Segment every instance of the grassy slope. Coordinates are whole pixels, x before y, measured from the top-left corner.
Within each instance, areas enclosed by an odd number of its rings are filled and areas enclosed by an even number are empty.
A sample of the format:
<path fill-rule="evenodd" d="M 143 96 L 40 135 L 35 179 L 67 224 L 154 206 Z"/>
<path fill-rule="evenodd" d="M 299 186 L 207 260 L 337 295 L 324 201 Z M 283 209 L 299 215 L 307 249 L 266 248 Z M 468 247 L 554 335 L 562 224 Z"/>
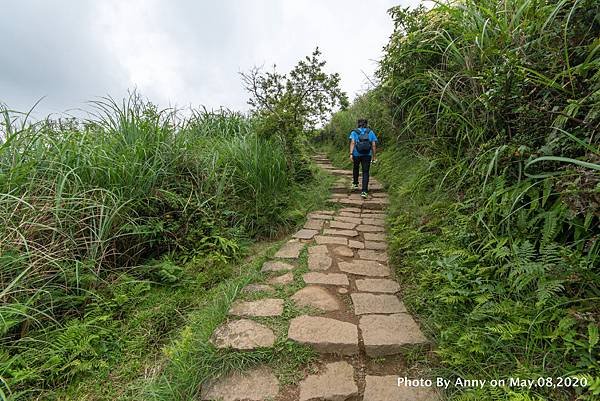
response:
<path fill-rule="evenodd" d="M 201 383 L 208 378 L 261 361 L 273 364 L 283 383 L 293 381 L 298 372 L 297 367 L 312 357 L 312 352 L 282 340 L 286 322 L 298 312 L 290 305 L 286 304 L 285 313 L 281 321 L 266 322 L 279 328 L 279 338 L 275 350 L 262 350 L 250 353 L 218 352 L 206 342 L 215 327 L 225 319 L 231 302 L 239 295 L 239 291 L 245 284 L 259 279 L 261 264 L 278 249 L 282 241 L 262 241 L 248 247 L 245 260 L 234 264 L 216 263 L 208 259 L 197 261 L 186 266 L 185 277 L 178 286 L 153 286 L 136 305 L 113 328 L 113 334 L 122 347 L 111 351 L 110 362 L 101 373 L 79 381 L 65 389 L 44 393 L 43 399 L 76 400 L 146 400 L 150 399 L 185 400 L 193 398 Z M 309 184 L 294 191 L 292 204 L 289 213 L 303 217 L 307 211 L 319 208 L 325 201 L 332 178 L 320 174 Z M 286 287 L 286 294 L 278 294 L 285 298 L 294 287 Z"/>

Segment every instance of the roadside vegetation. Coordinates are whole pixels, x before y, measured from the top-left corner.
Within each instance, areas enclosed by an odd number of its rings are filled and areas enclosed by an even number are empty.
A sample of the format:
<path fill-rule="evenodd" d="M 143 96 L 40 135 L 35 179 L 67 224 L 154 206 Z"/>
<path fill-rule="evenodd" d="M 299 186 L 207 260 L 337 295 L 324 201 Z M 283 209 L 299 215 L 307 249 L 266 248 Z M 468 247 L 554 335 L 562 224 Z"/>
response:
<path fill-rule="evenodd" d="M 372 171 L 388 187 L 391 203 L 389 214 L 390 255 L 403 286 L 404 300 L 435 344 L 435 357 L 429 361 L 435 376 L 484 380 L 518 378 L 537 380 L 551 378 L 554 385 L 523 387 L 450 388 L 446 393 L 450 400 L 596 400 L 600 395 L 600 279 L 599 275 L 600 193 L 600 8 L 596 1 L 547 2 L 527 0 L 469 1 L 436 5 L 431 9 L 390 9 L 395 28 L 379 66 L 376 86 L 355 100 L 348 110 L 336 113 L 322 132 L 330 155 L 340 164 L 347 164 L 347 137 L 359 117 L 368 118 L 372 129 L 379 135 L 382 152 Z"/>
<path fill-rule="evenodd" d="M 300 224 L 309 210 L 323 203 L 330 182 L 311 167 L 307 152 L 307 134 L 313 130 L 317 115 L 344 104 L 345 96 L 338 88 L 339 76 L 325 74 L 318 49 L 288 74 L 279 73 L 270 83 L 283 85 L 284 98 L 270 97 L 268 105 L 253 101 L 254 110 L 247 115 L 227 110 L 209 111 L 204 109 L 185 114 L 174 110 L 161 110 L 135 92 L 122 102 L 107 98 L 91 102 L 89 119 L 65 119 L 28 122 L 27 115 L 1 108 L 0 139 L 0 400 L 50 399 L 192 399 L 206 378 L 244 364 L 205 343 L 214 326 L 224 319 L 229 304 L 243 284 L 255 278 L 261 262 L 273 251 L 269 246 Z M 311 356 L 305 350 L 297 349 L 299 362 Z M 270 355 L 246 355 L 241 359 L 274 358 Z M 266 76 L 259 70 L 252 70 L 253 80 Z M 290 345 L 282 342 L 277 350 L 288 353 Z M 206 362 L 195 360 L 200 353 Z M 300 96 L 308 90 L 313 97 Z"/>

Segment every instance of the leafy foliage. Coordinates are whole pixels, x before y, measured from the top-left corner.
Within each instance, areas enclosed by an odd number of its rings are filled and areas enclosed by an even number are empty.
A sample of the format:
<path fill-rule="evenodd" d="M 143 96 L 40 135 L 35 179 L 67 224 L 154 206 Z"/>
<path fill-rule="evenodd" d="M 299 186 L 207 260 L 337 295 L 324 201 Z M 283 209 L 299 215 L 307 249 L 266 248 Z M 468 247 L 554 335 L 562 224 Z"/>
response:
<path fill-rule="evenodd" d="M 374 130 L 386 138 L 387 147 L 373 171 L 391 188 L 392 253 L 404 282 L 407 303 L 422 319 L 422 324 L 435 339 L 441 360 L 440 375 L 474 378 L 586 376 L 589 388 L 483 389 L 453 389 L 450 399 L 527 399 L 546 400 L 595 399 L 600 393 L 596 383 L 600 370 L 596 331 L 600 324 L 599 297 L 600 152 L 598 148 L 600 83 L 599 10 L 597 2 L 583 0 L 552 2 L 529 0 L 438 2 L 432 9 L 395 7 L 390 11 L 395 27 L 377 72 L 378 84 L 346 110 L 335 114 L 322 133 L 339 150 L 355 115 L 368 116 Z"/>

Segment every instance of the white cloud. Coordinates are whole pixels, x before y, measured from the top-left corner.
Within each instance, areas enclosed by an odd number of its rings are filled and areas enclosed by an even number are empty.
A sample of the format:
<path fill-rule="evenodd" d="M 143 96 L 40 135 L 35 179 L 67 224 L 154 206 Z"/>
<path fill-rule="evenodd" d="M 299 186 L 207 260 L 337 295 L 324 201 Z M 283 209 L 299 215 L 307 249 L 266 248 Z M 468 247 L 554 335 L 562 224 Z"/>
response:
<path fill-rule="evenodd" d="M 351 96 L 364 87 L 365 75 L 371 76 L 392 28 L 392 22 L 386 11 L 397 2 L 389 0 L 225 0 L 218 2 L 183 0 L 105 0 L 101 1 L 79 0 L 76 8 L 70 0 L 56 0 L 50 4 L 40 0 L 29 0 L 21 3 L 14 2 L 6 7 L 6 12 L 14 17 L 9 25 L 0 28 L 0 35 L 14 39 L 0 56 L 0 99 L 19 109 L 29 108 L 40 96 L 47 95 L 40 109 L 52 111 L 82 106 L 82 100 L 108 95 L 118 98 L 124 96 L 127 89 L 137 88 L 145 96 L 164 107 L 171 105 L 204 105 L 214 108 L 224 106 L 236 109 L 246 109 L 246 98 L 238 72 L 247 70 L 256 65 L 270 66 L 275 63 L 281 71 L 287 71 L 301 58 L 310 54 L 317 44 L 323 52 L 329 71 L 341 73 L 343 87 Z M 419 0 L 402 0 L 403 5 L 417 5 Z M 32 14 L 39 15 L 34 24 L 28 22 Z M 22 56 L 5 60 L 7 53 Z M 18 53 L 25 43 L 27 52 Z M 61 18 L 66 20 L 62 25 L 55 22 Z"/>

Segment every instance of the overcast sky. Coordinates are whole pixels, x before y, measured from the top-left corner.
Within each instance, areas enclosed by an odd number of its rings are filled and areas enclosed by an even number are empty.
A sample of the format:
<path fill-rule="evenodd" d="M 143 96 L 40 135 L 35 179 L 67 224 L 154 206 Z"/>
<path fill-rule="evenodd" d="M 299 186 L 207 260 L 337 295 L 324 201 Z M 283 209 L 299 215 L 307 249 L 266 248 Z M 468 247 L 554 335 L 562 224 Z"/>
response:
<path fill-rule="evenodd" d="M 101 96 L 123 97 L 129 89 L 137 88 L 144 96 L 163 107 L 174 105 L 181 107 L 205 105 L 209 108 L 225 107 L 246 111 L 246 96 L 238 73 L 254 66 L 277 64 L 279 71 L 287 71 L 302 57 L 310 54 L 317 45 L 321 48 L 329 71 L 341 73 L 343 89 L 351 96 L 365 88 L 366 76 L 372 76 L 382 49 L 392 30 L 392 22 L 386 10 L 395 5 L 416 6 L 420 0 L 220 0 L 0 0 L 0 7 L 3 16 L 0 31 L 3 44 L 0 54 L 0 101 L 15 110 L 26 111 L 41 97 L 45 97 L 36 110 L 38 116 L 85 107 L 85 102 Z"/>

